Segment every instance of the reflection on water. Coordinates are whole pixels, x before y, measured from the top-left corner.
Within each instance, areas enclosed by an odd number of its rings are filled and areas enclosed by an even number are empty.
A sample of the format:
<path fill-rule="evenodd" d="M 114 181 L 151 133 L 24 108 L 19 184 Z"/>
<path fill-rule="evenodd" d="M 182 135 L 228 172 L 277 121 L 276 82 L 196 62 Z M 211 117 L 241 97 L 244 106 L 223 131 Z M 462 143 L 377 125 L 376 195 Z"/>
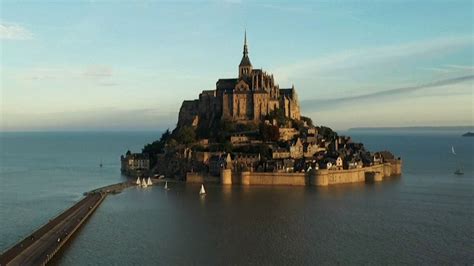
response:
<path fill-rule="evenodd" d="M 206 185 L 207 196 L 199 196 L 200 185 L 176 184 L 168 192 L 157 186 L 145 192 L 139 189 L 131 189 L 106 200 L 61 259 L 60 263 L 66 265 L 81 265 L 89 261 L 106 264 L 228 264 L 287 264 L 342 263 L 346 264 L 425 263 L 462 263 L 472 261 L 473 257 L 470 253 L 473 247 L 471 220 L 473 216 L 472 207 L 467 205 L 473 201 L 471 179 L 457 180 L 466 185 L 455 188 L 425 187 L 412 187 L 409 175 L 373 185 L 358 184 L 344 185 L 323 188 L 305 187 L 259 187 Z M 102 255 L 112 251 L 127 251 L 114 253 L 113 257 Z M 432 190 L 434 194 L 426 193 L 426 189 Z"/>
<path fill-rule="evenodd" d="M 474 174 L 473 159 L 474 140 L 453 135 L 353 135 L 355 140 L 363 141 L 370 150 L 390 149 L 404 160 L 404 176 L 373 184 L 353 184 L 319 188 L 311 187 L 259 187 L 206 185 L 207 196 L 199 196 L 200 185 L 169 183 L 170 191 L 165 190 L 162 185 L 145 189 L 131 188 L 107 198 L 72 242 L 57 263 L 65 265 L 101 264 L 105 265 L 250 264 L 472 264 L 474 245 Z M 84 191 L 120 180 L 118 157 L 130 142 L 138 148 L 152 136 L 104 135 L 105 136 L 56 134 L 51 135 L 43 136 L 14 136 L 2 141 L 3 146 L 0 173 L 2 184 L 0 188 L 0 244 L 4 246 L 16 241 L 49 219 L 60 210 L 70 206 Z M 465 176 L 453 176 L 453 169 L 457 163 L 450 154 L 451 145 L 456 146 L 457 158 L 463 164 Z M 104 168 L 96 167 L 100 158 L 104 161 Z"/>

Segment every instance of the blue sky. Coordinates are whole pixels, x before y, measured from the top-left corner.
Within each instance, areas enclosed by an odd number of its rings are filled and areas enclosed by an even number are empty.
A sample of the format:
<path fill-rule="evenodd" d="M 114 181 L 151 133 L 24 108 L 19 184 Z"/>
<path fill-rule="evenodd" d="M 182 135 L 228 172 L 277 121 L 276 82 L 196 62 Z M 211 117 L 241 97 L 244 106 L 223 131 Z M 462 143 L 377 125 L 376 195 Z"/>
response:
<path fill-rule="evenodd" d="M 182 100 L 196 98 L 201 90 L 213 89 L 218 78 L 235 77 L 242 54 L 243 32 L 247 29 L 250 56 L 253 66 L 273 73 L 281 88 L 295 85 L 305 115 L 312 117 L 316 123 L 339 129 L 361 126 L 473 125 L 474 45 L 474 9 L 472 1 L 287 1 L 241 1 L 132 1 L 1 1 L 0 19 L 1 71 L 1 131 L 53 130 L 138 130 L 161 129 L 174 126 Z"/>

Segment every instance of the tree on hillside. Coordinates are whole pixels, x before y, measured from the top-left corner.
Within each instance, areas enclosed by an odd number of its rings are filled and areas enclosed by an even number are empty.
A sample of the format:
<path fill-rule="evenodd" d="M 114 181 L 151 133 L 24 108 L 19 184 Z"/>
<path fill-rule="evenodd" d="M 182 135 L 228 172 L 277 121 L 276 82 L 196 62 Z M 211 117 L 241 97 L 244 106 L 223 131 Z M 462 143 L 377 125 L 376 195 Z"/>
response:
<path fill-rule="evenodd" d="M 213 129 L 214 136 L 218 143 L 224 143 L 228 136 L 236 131 L 236 127 L 235 123 L 229 120 L 225 119 L 220 121 L 217 125 L 217 127 Z"/>
<path fill-rule="evenodd" d="M 311 127 L 315 126 L 314 125 L 312 119 L 308 117 L 303 116 L 302 115 L 300 119 L 305 122 L 306 122 L 307 125 Z"/>
<path fill-rule="evenodd" d="M 274 118 L 276 120 L 278 125 L 281 126 L 286 125 L 289 120 L 285 115 L 284 110 L 280 108 L 279 108 L 272 110 L 265 118 L 268 120 L 273 121 Z"/>
<path fill-rule="evenodd" d="M 158 153 L 162 153 L 164 150 L 165 145 L 168 140 L 170 139 L 171 135 L 171 134 L 168 128 L 162 135 L 160 139 L 148 144 L 146 144 L 142 150 L 142 153 L 146 153 L 150 155 L 153 155 Z"/>
<path fill-rule="evenodd" d="M 263 124 L 265 123 L 261 123 L 260 126 L 260 135 L 263 141 L 268 141 L 275 142 L 279 140 L 279 128 L 278 126 Z"/>
<path fill-rule="evenodd" d="M 336 132 L 334 132 L 331 128 L 323 126 L 319 126 L 318 129 L 319 134 L 323 136 L 326 139 L 334 139 L 338 136 Z"/>
<path fill-rule="evenodd" d="M 192 143 L 196 141 L 196 134 L 194 128 L 193 128 L 189 126 L 183 126 L 176 132 L 174 137 L 178 143 L 183 144 L 187 144 L 185 145 Z"/>

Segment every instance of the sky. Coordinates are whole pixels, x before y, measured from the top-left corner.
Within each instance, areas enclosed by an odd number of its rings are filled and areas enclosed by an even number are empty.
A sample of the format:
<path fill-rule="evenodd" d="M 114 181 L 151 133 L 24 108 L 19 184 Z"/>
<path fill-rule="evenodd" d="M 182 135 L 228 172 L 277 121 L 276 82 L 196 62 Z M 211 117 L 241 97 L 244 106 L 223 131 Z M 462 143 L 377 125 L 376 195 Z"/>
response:
<path fill-rule="evenodd" d="M 280 88 L 296 87 L 303 115 L 311 117 L 316 124 L 341 129 L 356 127 L 443 126 L 473 125 L 474 43 L 474 1 L 386 1 L 247 1 L 243 0 L 215 1 L 44 1 L 0 0 L 0 131 L 101 130 L 160 130 L 175 127 L 181 101 L 198 98 L 199 91 L 213 89 L 218 78 L 236 78 L 242 53 L 244 29 L 247 33 L 250 58 L 254 68 L 261 68 L 273 74 Z"/>

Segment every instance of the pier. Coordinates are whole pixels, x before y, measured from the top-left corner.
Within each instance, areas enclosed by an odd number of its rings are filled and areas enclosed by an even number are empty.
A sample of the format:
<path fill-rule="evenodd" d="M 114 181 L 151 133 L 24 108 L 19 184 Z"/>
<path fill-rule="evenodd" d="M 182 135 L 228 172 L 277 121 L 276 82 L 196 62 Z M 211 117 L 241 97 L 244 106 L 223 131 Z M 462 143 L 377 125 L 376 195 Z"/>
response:
<path fill-rule="evenodd" d="M 68 240 L 93 213 L 102 202 L 108 194 L 120 193 L 124 189 L 135 184 L 131 182 L 124 182 L 100 188 L 84 193 L 86 196 L 74 205 L 57 216 L 15 245 L 10 248 L 0 255 L 0 265 L 46 265 L 53 257 L 64 245 Z"/>

